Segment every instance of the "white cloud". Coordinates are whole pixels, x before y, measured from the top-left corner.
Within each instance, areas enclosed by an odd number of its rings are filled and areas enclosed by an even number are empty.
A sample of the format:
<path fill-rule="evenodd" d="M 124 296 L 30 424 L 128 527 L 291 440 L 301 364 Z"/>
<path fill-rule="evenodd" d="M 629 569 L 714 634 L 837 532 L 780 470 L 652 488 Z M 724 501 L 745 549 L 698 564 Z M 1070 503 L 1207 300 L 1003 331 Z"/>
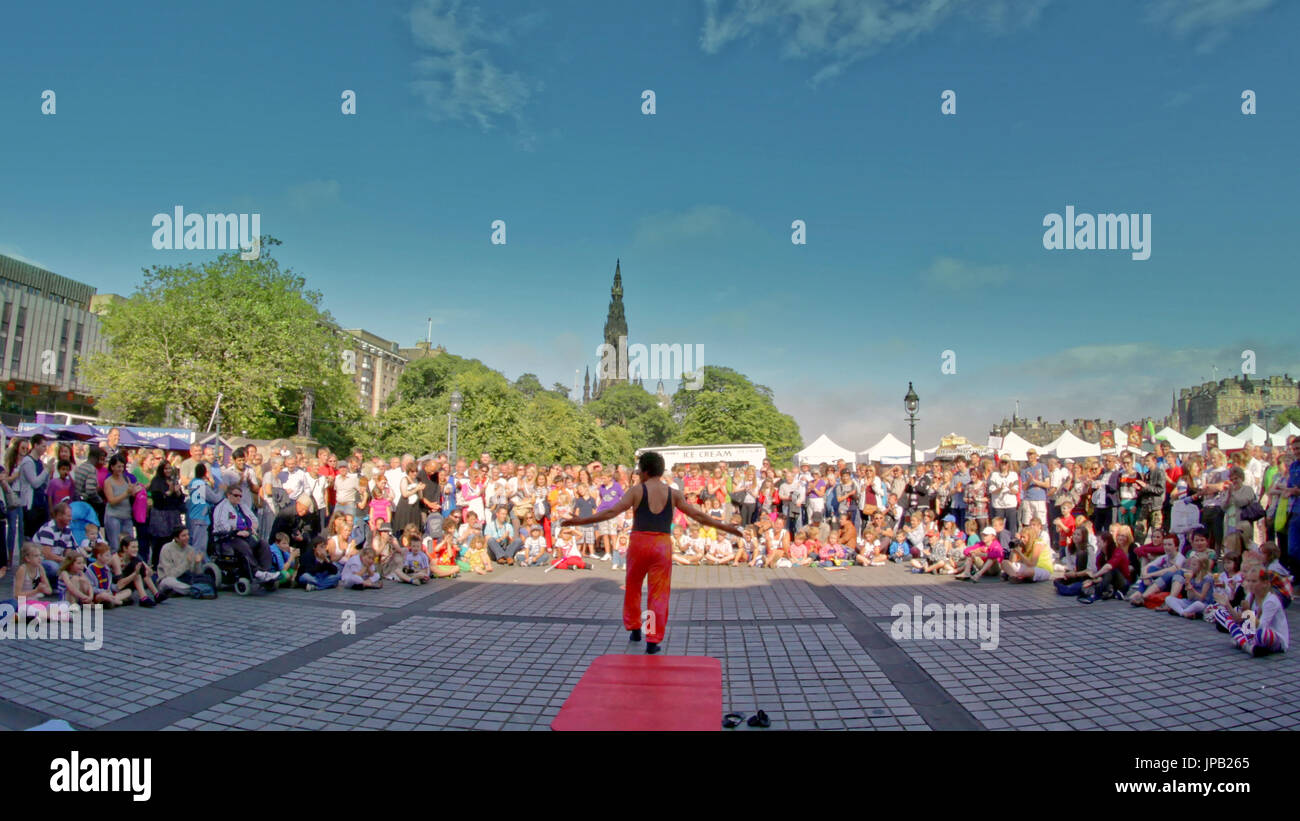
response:
<path fill-rule="evenodd" d="M 20 247 L 6 244 L 0 244 L 0 255 L 4 255 L 25 263 L 48 270 L 52 270 L 50 266 L 42 262 L 30 258 L 25 255 Z"/>
<path fill-rule="evenodd" d="M 813 75 L 813 85 L 842 73 L 845 68 L 895 42 L 905 42 L 933 31 L 958 11 L 997 32 L 1032 24 L 1050 0 L 875 0 L 737 0 L 726 10 L 721 0 L 704 0 L 705 20 L 699 43 L 706 53 L 716 54 L 729 44 L 768 28 L 776 28 L 784 39 L 783 56 L 790 59 L 815 58 L 828 61 Z"/>
<path fill-rule="evenodd" d="M 949 291 L 990 286 L 1004 284 L 1010 280 L 1010 270 L 1004 265 L 975 265 L 962 260 L 949 257 L 938 257 L 919 275 L 924 283 L 933 287 Z"/>
<path fill-rule="evenodd" d="M 305 210 L 321 206 L 336 205 L 341 201 L 340 194 L 340 183 L 336 180 L 313 180 L 289 186 L 287 193 L 290 202 L 296 209 Z"/>
<path fill-rule="evenodd" d="M 701 204 L 680 212 L 664 212 L 642 218 L 637 225 L 634 236 L 634 243 L 643 246 L 668 246 L 687 240 L 706 238 L 717 238 L 734 233 L 739 230 L 749 230 L 754 227 L 749 220 L 724 206 Z"/>
<path fill-rule="evenodd" d="M 418 0 L 410 15 L 412 33 L 418 45 L 432 52 L 416 61 L 415 68 L 421 78 L 412 83 L 412 89 L 423 101 L 430 115 L 436 120 L 473 121 L 486 131 L 503 119 L 522 122 L 522 111 L 533 91 L 533 85 L 518 73 L 499 66 L 489 47 L 499 48 L 510 41 L 513 32 L 510 24 L 488 27 L 476 7 L 462 8 L 461 0 Z M 515 22 L 512 29 L 521 30 L 536 26 L 542 17 L 535 12 Z"/>
<path fill-rule="evenodd" d="M 1201 53 L 1208 53 L 1227 37 L 1230 28 L 1248 18 L 1274 5 L 1275 0 L 1153 0 L 1149 8 L 1149 19 L 1169 29 L 1178 37 L 1201 37 L 1196 50 Z"/>

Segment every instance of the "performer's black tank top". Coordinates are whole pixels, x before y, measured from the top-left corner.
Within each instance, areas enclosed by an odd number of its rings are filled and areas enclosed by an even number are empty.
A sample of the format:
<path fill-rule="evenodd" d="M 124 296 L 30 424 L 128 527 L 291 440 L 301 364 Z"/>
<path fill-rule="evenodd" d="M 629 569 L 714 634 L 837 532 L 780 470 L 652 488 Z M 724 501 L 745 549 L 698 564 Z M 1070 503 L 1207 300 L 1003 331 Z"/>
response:
<path fill-rule="evenodd" d="M 670 487 L 670 496 L 662 510 L 657 513 L 652 512 L 649 507 L 648 499 L 649 495 L 645 484 L 643 482 L 642 487 L 643 491 L 641 500 L 634 509 L 632 531 L 671 533 L 674 506 L 672 500 Z"/>

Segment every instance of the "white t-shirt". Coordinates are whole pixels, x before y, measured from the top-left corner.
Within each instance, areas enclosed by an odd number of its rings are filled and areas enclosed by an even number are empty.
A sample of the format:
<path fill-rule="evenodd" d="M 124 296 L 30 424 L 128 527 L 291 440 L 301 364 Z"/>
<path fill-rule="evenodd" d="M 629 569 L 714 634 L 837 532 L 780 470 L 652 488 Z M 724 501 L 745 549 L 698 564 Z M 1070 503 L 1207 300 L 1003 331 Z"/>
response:
<path fill-rule="evenodd" d="M 405 471 L 399 467 L 387 470 L 384 474 L 387 484 L 389 499 L 395 503 L 399 501 L 402 485 L 402 481 L 405 475 Z"/>
<path fill-rule="evenodd" d="M 1011 508 L 1016 506 L 1016 492 L 1019 486 L 1019 478 L 1017 474 L 1010 472 L 1004 475 L 998 471 L 988 479 L 989 492 L 993 508 Z"/>
<path fill-rule="evenodd" d="M 1268 466 L 1267 462 L 1253 457 L 1245 469 L 1246 482 L 1255 492 L 1257 496 L 1261 495 L 1264 474 Z"/>
<path fill-rule="evenodd" d="M 1057 491 L 1067 482 L 1071 475 L 1070 470 L 1062 466 L 1051 472 L 1049 476 L 1049 482 L 1053 492 Z"/>

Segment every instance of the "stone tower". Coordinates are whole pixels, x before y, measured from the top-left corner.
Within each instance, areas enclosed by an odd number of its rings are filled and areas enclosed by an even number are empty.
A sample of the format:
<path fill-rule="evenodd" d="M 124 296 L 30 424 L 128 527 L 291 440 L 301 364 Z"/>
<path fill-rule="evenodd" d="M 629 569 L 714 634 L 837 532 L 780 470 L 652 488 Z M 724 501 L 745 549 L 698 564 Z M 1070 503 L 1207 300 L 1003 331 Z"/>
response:
<path fill-rule="evenodd" d="M 607 317 L 604 327 L 604 342 L 612 347 L 615 352 L 620 351 L 620 338 L 624 339 L 624 346 L 628 331 L 623 302 L 623 287 L 621 277 L 621 260 L 617 260 Z M 605 388 L 612 384 L 624 383 L 628 381 L 624 373 L 600 380 L 598 388 L 593 388 L 593 395 L 598 398 Z"/>

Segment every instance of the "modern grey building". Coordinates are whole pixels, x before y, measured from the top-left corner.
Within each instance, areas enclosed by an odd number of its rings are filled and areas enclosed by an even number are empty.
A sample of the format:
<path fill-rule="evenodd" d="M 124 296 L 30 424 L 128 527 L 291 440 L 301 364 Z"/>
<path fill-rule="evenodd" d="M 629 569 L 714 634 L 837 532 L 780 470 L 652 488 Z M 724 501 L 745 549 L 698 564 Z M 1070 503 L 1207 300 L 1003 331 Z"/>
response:
<path fill-rule="evenodd" d="M 106 347 L 100 328 L 98 316 L 89 311 L 96 289 L 11 257 L 0 255 L 0 388 L 0 408 L 10 421 L 15 416 L 30 418 L 35 411 L 62 411 L 94 416 L 93 397 L 80 371 L 79 358 Z"/>

